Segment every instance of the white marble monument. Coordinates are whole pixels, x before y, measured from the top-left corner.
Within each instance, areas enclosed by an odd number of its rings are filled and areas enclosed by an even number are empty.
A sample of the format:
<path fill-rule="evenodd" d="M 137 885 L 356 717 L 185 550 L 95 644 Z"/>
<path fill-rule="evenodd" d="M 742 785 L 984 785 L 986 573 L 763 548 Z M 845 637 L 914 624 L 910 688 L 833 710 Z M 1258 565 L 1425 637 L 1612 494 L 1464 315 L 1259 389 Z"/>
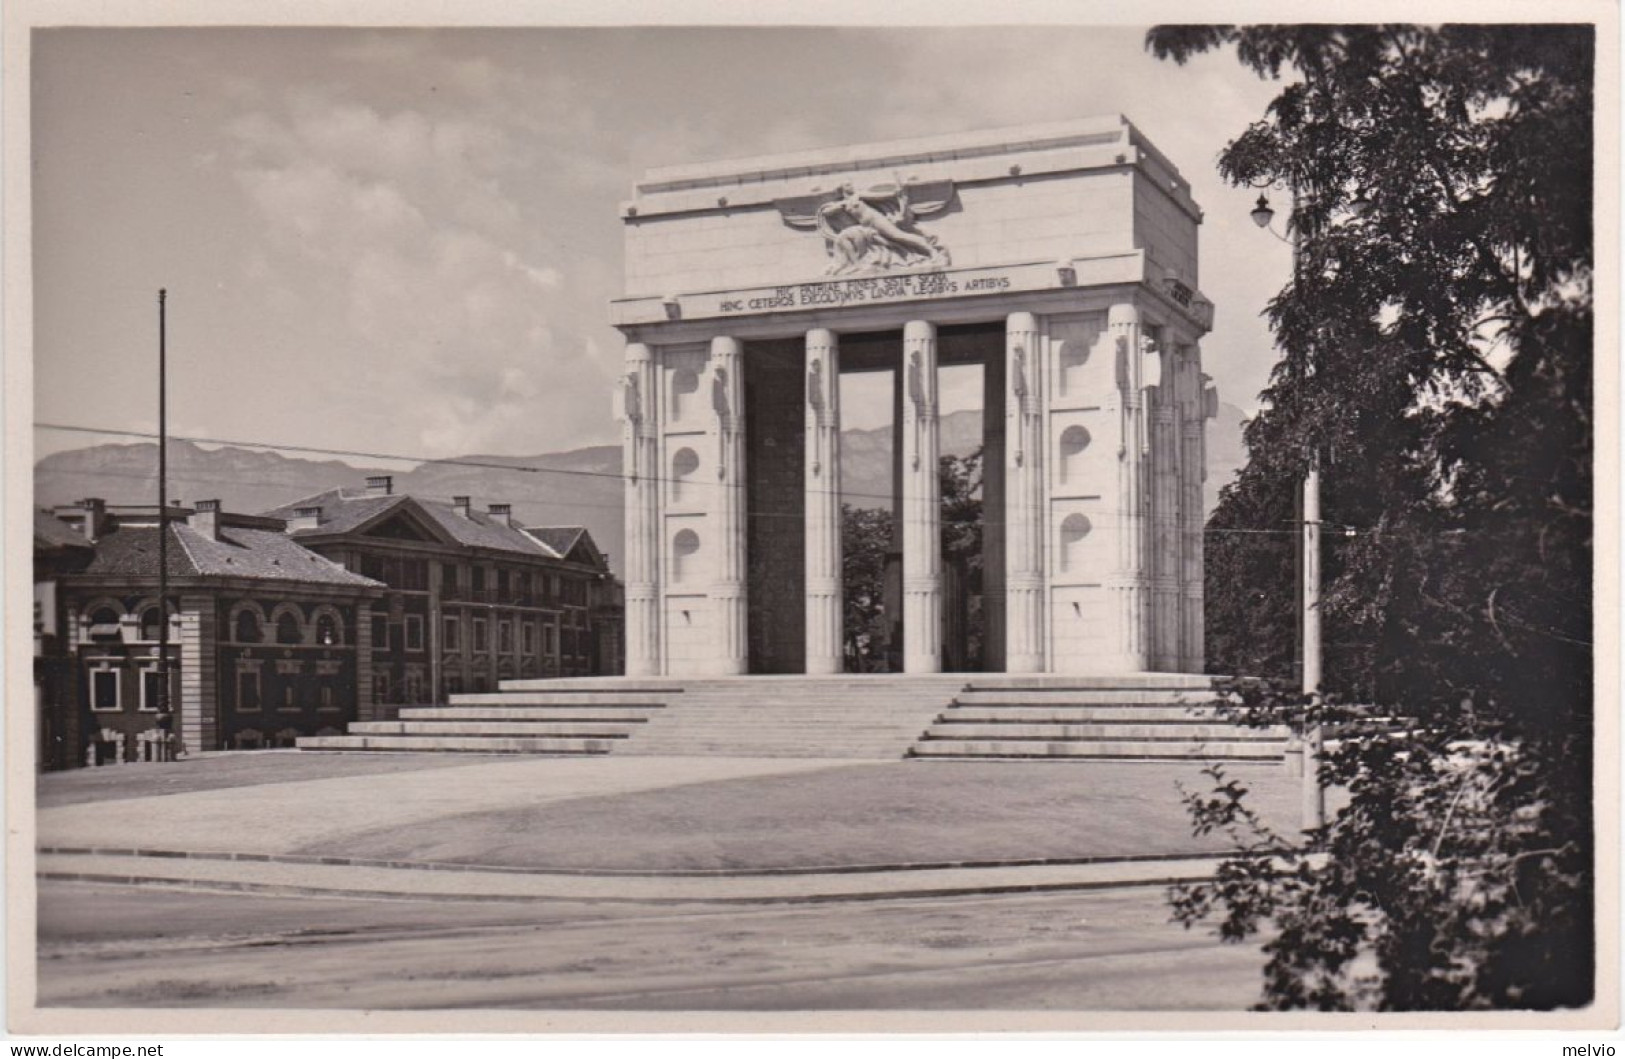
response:
<path fill-rule="evenodd" d="M 1202 370 L 1198 342 L 1211 326 L 1212 306 L 1197 290 L 1197 207 L 1177 170 L 1125 119 L 1113 117 L 651 170 L 625 205 L 626 295 L 611 310 L 629 345 L 617 408 L 625 429 L 627 488 L 627 671 L 629 675 L 836 674 L 842 670 L 840 375 L 844 370 L 892 372 L 902 608 L 901 668 L 910 674 L 940 671 L 944 655 L 937 465 L 939 364 L 976 364 L 984 371 L 984 611 L 991 643 L 986 668 L 1013 673 L 1201 672 L 1204 429 L 1217 398 Z"/>

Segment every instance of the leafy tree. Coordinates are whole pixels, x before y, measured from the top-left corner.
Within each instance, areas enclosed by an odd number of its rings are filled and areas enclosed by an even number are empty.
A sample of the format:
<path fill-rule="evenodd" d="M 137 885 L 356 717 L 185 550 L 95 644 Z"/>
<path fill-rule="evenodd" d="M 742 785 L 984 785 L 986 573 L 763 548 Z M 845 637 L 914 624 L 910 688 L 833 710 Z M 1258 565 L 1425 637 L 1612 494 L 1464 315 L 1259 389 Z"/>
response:
<path fill-rule="evenodd" d="M 958 616 L 964 631 L 963 655 L 956 660 L 965 671 L 979 671 L 983 664 L 985 629 L 983 598 L 983 503 L 981 494 L 983 449 L 979 449 L 965 457 L 943 456 L 939 459 L 942 561 L 945 568 L 953 570 L 959 589 L 958 595 L 947 602 L 961 608 Z M 955 660 L 945 656 L 945 664 Z"/>
<path fill-rule="evenodd" d="M 892 648 L 892 627 L 900 616 L 885 613 L 885 577 L 889 557 L 897 551 L 891 510 L 842 506 L 844 651 L 848 671 L 871 672 L 889 669 L 888 650 Z M 965 457 L 941 456 L 938 467 L 942 561 L 958 569 L 970 604 L 967 622 L 968 655 L 973 667 L 980 661 L 983 624 L 980 605 L 982 556 L 981 449 Z"/>
<path fill-rule="evenodd" d="M 1265 1007 L 1432 1009 L 1586 1004 L 1593 992 L 1592 667 L 1592 154 L 1594 32 L 1590 26 L 1168 26 L 1151 31 L 1148 48 L 1175 61 L 1231 44 L 1244 66 L 1283 85 L 1264 116 L 1224 150 L 1219 170 L 1234 184 L 1293 188 L 1299 267 L 1267 311 L 1285 355 L 1247 432 L 1250 465 L 1222 499 L 1215 530 L 1272 527 L 1286 512 L 1283 493 L 1315 452 L 1325 467 L 1327 521 L 1353 527 L 1353 537 L 1331 536 L 1324 566 L 1328 696 L 1308 702 L 1279 682 L 1241 681 L 1231 690 L 1243 719 L 1334 725 L 1322 780 L 1345 790 L 1348 804 L 1304 846 L 1265 831 L 1247 809 L 1244 788 L 1215 769 L 1213 792 L 1188 798 L 1198 830 L 1229 830 L 1245 854 L 1227 863 L 1213 884 L 1175 890 L 1175 914 L 1187 924 L 1219 915 L 1223 937 L 1239 941 L 1271 925 Z M 1282 673 L 1281 570 L 1245 533 L 1213 535 L 1213 619 L 1246 623 L 1215 640 L 1240 672 Z"/>
<path fill-rule="evenodd" d="M 854 672 L 873 672 L 886 670 L 890 631 L 884 598 L 886 565 L 892 546 L 893 520 L 890 509 L 861 508 L 842 504 L 843 623 L 846 670 Z"/>

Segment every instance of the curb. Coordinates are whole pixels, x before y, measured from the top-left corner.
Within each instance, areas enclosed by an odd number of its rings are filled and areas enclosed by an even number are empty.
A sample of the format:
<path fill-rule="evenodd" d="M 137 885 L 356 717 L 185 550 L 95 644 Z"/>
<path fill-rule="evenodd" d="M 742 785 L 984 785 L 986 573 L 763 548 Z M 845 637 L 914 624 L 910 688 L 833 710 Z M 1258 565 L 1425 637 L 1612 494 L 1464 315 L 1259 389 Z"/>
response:
<path fill-rule="evenodd" d="M 39 880 L 184 890 L 198 892 L 247 893 L 266 896 L 317 897 L 468 903 L 508 903 L 563 902 L 587 904 L 621 904 L 646 906 L 719 905 L 803 905 L 921 899 L 1095 891 L 1172 885 L 1193 880 L 1196 876 L 1062 883 L 1006 884 L 830 894 L 647 898 L 637 897 L 475 894 L 471 893 L 415 893 L 404 891 L 251 883 L 229 880 L 210 880 L 87 872 L 63 872 L 39 871 L 36 876 Z"/>
<path fill-rule="evenodd" d="M 195 851 L 134 847 L 37 846 L 37 855 L 59 855 L 267 863 L 368 868 L 411 871 L 606 878 L 759 878 L 957 870 L 1065 867 L 1225 859 L 1238 854 L 1227 852 L 1202 852 L 1056 858 L 1027 858 L 914 862 L 828 866 L 694 869 L 621 869 L 501 865 L 363 858 L 327 855 L 278 854 L 223 851 Z"/>
<path fill-rule="evenodd" d="M 1094 890 L 1167 885 L 1211 878 L 1222 856 L 1061 864 L 987 864 L 941 868 L 910 866 L 892 870 L 869 868 L 867 884 L 857 882 L 860 872 L 801 872 L 794 875 L 605 875 L 586 872 L 463 869 L 452 871 L 343 862 L 344 858 L 281 858 L 263 854 L 109 851 L 60 848 L 42 850 L 35 877 L 40 880 L 274 895 L 469 901 L 536 901 L 667 905 L 807 904 Z"/>

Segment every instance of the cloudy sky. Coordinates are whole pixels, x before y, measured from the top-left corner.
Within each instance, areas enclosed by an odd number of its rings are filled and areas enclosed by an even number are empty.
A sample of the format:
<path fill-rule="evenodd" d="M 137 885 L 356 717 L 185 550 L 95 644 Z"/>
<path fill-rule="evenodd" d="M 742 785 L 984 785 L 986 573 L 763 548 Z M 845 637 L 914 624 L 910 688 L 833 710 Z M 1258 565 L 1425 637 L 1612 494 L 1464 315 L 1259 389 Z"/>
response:
<path fill-rule="evenodd" d="M 32 61 L 36 417 L 41 421 L 130 430 L 155 429 L 156 289 L 170 290 L 171 431 L 186 435 L 438 457 L 474 453 L 524 455 L 615 440 L 609 400 L 622 340 L 604 321 L 623 269 L 617 205 L 647 167 L 1113 113 L 1126 114 L 1183 170 L 1204 210 L 1201 287 L 1217 305 L 1218 323 L 1203 352 L 1225 400 L 1249 409 L 1275 355 L 1258 313 L 1288 272 L 1287 250 L 1246 218 L 1253 194 L 1221 186 L 1213 159 L 1274 94 L 1224 54 L 1181 67 L 1145 55 L 1142 27 L 901 28 L 57 29 L 36 31 Z M 97 440 L 36 429 L 36 455 Z"/>

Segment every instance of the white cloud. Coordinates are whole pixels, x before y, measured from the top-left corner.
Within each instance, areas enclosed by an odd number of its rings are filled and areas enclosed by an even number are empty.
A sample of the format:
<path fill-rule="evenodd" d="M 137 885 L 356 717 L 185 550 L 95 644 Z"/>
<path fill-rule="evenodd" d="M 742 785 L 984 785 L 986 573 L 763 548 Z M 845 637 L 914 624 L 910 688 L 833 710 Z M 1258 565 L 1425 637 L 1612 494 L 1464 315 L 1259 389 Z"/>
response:
<path fill-rule="evenodd" d="M 460 108 L 444 113 L 350 101 L 337 86 L 311 85 L 290 96 L 281 107 L 243 115 L 229 125 L 237 179 L 263 226 L 262 269 L 294 276 L 337 302 L 334 363 L 323 368 L 367 396 L 357 414 L 380 422 L 406 420 L 429 455 L 448 455 L 471 449 L 538 451 L 566 440 L 580 422 L 573 390 L 544 389 L 536 373 L 567 361 L 551 325 L 565 277 L 534 217 L 503 188 L 520 176 L 532 149 L 517 130 L 500 125 L 501 100 L 485 111 Z M 454 63 L 465 86 L 489 83 L 497 74 L 487 64 Z M 366 43 L 362 52 L 378 63 L 420 52 Z"/>

